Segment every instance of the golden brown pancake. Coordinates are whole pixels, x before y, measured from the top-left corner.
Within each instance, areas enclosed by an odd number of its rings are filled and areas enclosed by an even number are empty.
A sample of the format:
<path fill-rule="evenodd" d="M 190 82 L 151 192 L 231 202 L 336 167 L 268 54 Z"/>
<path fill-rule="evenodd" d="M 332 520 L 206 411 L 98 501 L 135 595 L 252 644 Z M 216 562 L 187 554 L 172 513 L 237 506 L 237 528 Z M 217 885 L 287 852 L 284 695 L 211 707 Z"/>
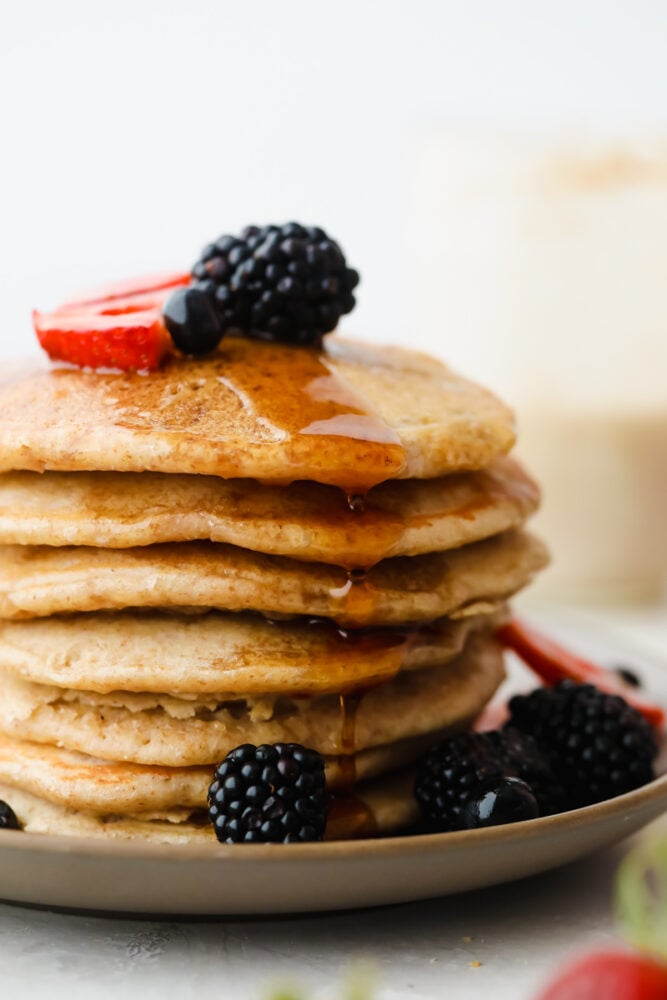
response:
<path fill-rule="evenodd" d="M 503 680 L 503 661 L 492 631 L 506 613 L 504 602 L 547 561 L 543 545 L 519 529 L 538 504 L 537 487 L 506 453 L 514 443 L 512 413 L 492 395 L 423 354 L 360 344 L 333 337 L 320 351 L 226 337 L 218 354 L 205 360 L 172 358 L 151 376 L 58 369 L 0 376 L 0 793 L 29 831 L 144 839 L 171 844 L 216 843 L 206 816 L 206 793 L 216 764 L 239 743 L 299 742 L 323 754 L 329 788 L 348 793 L 355 773 L 358 810 L 337 798 L 326 832 L 330 839 L 394 830 L 416 819 L 410 765 L 431 743 L 471 725 Z"/>
<path fill-rule="evenodd" d="M 323 616 L 348 625 L 395 625 L 456 615 L 487 603 L 496 604 L 526 584 L 547 559 L 543 544 L 523 531 L 508 533 L 449 552 L 386 560 L 371 569 L 364 580 L 355 582 L 342 568 L 255 553 L 229 546 L 203 542 L 158 545 L 133 549 L 68 548 L 0 546 L 0 619 L 22 619 L 62 613 L 144 607 L 244 610 L 257 610 L 269 615 Z"/>
<path fill-rule="evenodd" d="M 443 665 L 460 653 L 467 636 L 474 630 L 491 629 L 507 614 L 501 610 L 495 617 L 477 616 L 455 621 L 444 619 L 418 627 L 345 631 L 328 622 L 295 620 L 270 622 L 256 614 L 211 613 L 200 616 L 175 615 L 153 612 L 88 613 L 12 622 L 0 621 L 0 670 L 37 683 L 104 693 L 115 691 L 166 693 L 176 695 L 284 694 L 301 695 L 338 692 L 374 683 L 399 671 Z"/>
<path fill-rule="evenodd" d="M 144 765 L 123 761 L 104 760 L 51 745 L 21 740 L 0 733 L 0 782 L 26 791 L 65 807 L 100 814 L 155 814 L 206 808 L 209 785 L 213 779 L 214 766 L 172 767 Z M 340 757 L 324 757 L 327 787 L 332 790 L 345 789 L 349 794 L 349 771 L 353 771 L 358 781 L 365 781 L 409 764 L 451 730 L 446 730 L 353 754 L 342 769 Z"/>
<path fill-rule="evenodd" d="M 210 843 L 214 850 L 217 844 L 212 827 L 201 813 L 184 810 L 173 810 L 167 813 L 109 814 L 92 813 L 64 806 L 37 796 L 21 788 L 0 784 L 0 797 L 11 804 L 26 832 L 144 841 L 177 845 Z M 358 786 L 351 808 L 332 808 L 325 835 L 327 841 L 389 833 L 403 828 L 417 820 L 417 808 L 412 792 L 413 777 L 411 770 L 391 774 Z"/>
<path fill-rule="evenodd" d="M 339 696 L 329 695 L 307 699 L 290 698 L 236 699 L 217 704 L 216 700 L 185 700 L 169 696 L 115 692 L 107 695 L 35 684 L 6 675 L 2 679 L 3 696 L 0 702 L 0 730 L 21 739 L 53 744 L 101 758 L 175 767 L 214 763 L 235 747 L 245 743 L 295 742 L 315 749 L 327 757 L 346 752 Z M 473 633 L 461 655 L 444 666 L 402 673 L 367 692 L 355 707 L 354 748 L 356 752 L 448 728 L 459 728 L 477 716 L 499 685 L 504 675 L 501 649 L 490 636 Z"/>
<path fill-rule="evenodd" d="M 31 833 L 130 840 L 137 839 L 150 842 L 182 846 L 193 843 L 216 843 L 212 826 L 205 822 L 196 822 L 189 819 L 189 814 L 182 811 L 159 814 L 94 814 L 70 808 L 32 794 L 23 788 L 0 784 L 0 796 L 11 805 L 24 831 Z"/>
<path fill-rule="evenodd" d="M 377 486 L 366 496 L 348 500 L 340 489 L 302 481 L 287 487 L 270 487 L 251 480 L 226 480 L 209 476 L 184 476 L 155 473 L 48 473 L 16 472 L 0 475 L 0 544 L 115 547 L 125 548 L 158 543 L 203 540 L 227 543 L 260 552 L 351 567 L 370 566 L 390 556 L 413 555 L 458 547 L 521 525 L 538 507 L 538 488 L 513 460 L 504 457 L 484 471 L 456 474 L 432 480 L 392 481 Z"/>
<path fill-rule="evenodd" d="M 514 444 L 512 413 L 492 394 L 457 375 L 431 357 L 399 348 L 357 343 L 333 337 L 322 352 L 237 338 L 225 338 L 217 355 L 203 360 L 170 358 L 163 369 L 148 376 L 65 370 L 36 371 L 25 378 L 0 380 L 0 470 L 102 471 L 187 473 L 288 482 L 310 480 L 359 491 L 393 478 L 431 478 L 457 471 L 484 468 Z"/>

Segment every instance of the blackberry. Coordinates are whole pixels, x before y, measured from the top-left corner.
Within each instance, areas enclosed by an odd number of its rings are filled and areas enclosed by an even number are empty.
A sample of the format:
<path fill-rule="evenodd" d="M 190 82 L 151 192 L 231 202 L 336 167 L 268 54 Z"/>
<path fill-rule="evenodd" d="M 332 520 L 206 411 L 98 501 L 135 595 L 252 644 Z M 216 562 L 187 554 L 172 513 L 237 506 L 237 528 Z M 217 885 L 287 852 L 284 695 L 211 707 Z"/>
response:
<path fill-rule="evenodd" d="M 529 785 L 537 800 L 542 816 L 554 814 L 566 810 L 566 798 L 564 790 L 555 774 L 547 757 L 534 739 L 529 735 L 508 725 L 502 730 L 485 733 L 494 747 L 503 764 L 505 774 L 514 775 Z"/>
<path fill-rule="evenodd" d="M 355 304 L 353 292 L 359 280 L 359 273 L 348 267 L 339 245 L 321 229 L 292 222 L 285 225 L 247 226 L 238 237 L 226 235 L 206 246 L 193 268 L 193 286 L 206 294 L 212 301 L 223 332 L 233 330 L 256 338 L 311 346 L 320 344 L 323 335 L 334 329 L 342 315 L 351 311 Z"/>
<path fill-rule="evenodd" d="M 546 761 L 531 738 L 509 729 L 504 731 L 458 734 L 435 747 L 418 762 L 415 786 L 415 795 L 423 816 L 432 829 L 447 831 L 509 822 L 548 814 L 561 808 L 563 797 Z"/>
<path fill-rule="evenodd" d="M 607 694 L 591 685 L 564 681 L 552 688 L 540 688 L 525 696 L 516 696 L 510 700 L 510 726 L 532 735 L 549 760 L 554 772 L 565 789 L 570 809 L 611 798 L 645 784 L 655 777 L 653 763 L 657 754 L 657 744 L 651 725 L 620 696 Z"/>
<path fill-rule="evenodd" d="M 12 808 L 5 802 L 0 799 L 0 829 L 20 830 L 21 826 Z"/>
<path fill-rule="evenodd" d="M 216 770 L 208 795 L 209 813 L 218 841 L 225 843 L 290 843 L 322 840 L 326 824 L 328 801 L 325 785 L 324 763 L 319 753 L 300 745 L 279 743 L 274 745 L 241 745 L 230 752 Z"/>

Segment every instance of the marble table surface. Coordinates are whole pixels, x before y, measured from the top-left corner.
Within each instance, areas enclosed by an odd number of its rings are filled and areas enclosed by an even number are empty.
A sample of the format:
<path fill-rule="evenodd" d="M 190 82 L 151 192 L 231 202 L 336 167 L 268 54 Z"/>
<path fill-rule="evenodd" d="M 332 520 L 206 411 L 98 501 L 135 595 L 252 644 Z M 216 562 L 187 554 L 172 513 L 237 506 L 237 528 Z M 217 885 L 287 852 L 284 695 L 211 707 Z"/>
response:
<path fill-rule="evenodd" d="M 372 982 L 374 1000 L 407 1000 L 413 998 L 531 1000 L 540 984 L 567 957 L 583 949 L 615 942 L 611 900 L 613 872 L 630 843 L 626 842 L 585 861 L 520 882 L 428 902 L 351 913 L 255 920 L 161 921 L 69 915 L 0 904 L 0 962 L 4 995 L 37 998 L 141 998 L 145 1000 L 213 996 L 231 1000 L 268 1000 L 278 989 L 290 989 L 307 1000 L 354 1000 L 348 980 L 362 975 Z M 582 634 L 604 631 L 606 645 L 617 637 L 622 661 L 629 650 L 652 687 L 667 696 L 667 607 L 653 609 L 566 613 L 567 625 Z M 538 618 L 562 622 L 562 612 L 536 608 Z"/>

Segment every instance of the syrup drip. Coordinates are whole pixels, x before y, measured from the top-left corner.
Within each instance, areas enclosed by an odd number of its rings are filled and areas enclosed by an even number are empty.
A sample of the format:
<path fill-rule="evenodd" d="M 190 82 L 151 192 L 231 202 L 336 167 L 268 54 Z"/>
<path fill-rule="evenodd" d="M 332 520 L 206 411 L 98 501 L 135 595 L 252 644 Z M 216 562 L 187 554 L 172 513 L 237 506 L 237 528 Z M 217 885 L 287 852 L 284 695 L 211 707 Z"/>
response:
<path fill-rule="evenodd" d="M 371 837 L 377 834 L 377 824 L 373 813 L 363 800 L 355 795 L 356 784 L 357 718 L 363 698 L 369 690 L 393 679 L 400 670 L 410 649 L 419 639 L 423 629 L 383 631 L 338 628 L 338 635 L 356 643 L 362 636 L 371 644 L 370 655 L 377 664 L 375 674 L 364 683 L 339 694 L 340 718 L 340 734 L 338 762 L 341 791 L 332 800 L 327 823 L 327 839 L 334 839 L 338 836 Z M 369 529 L 365 537 L 373 543 L 365 548 L 366 555 L 371 554 L 365 566 L 356 565 L 352 559 L 346 570 L 347 579 L 343 586 L 330 592 L 341 609 L 345 618 L 361 625 L 370 618 L 374 603 L 372 587 L 367 577 L 370 567 L 388 555 L 404 531 L 404 522 L 384 510 L 370 507 L 368 503 L 368 492 L 354 493 L 347 491 L 346 508 Z"/>
<path fill-rule="evenodd" d="M 215 360 L 220 383 L 235 394 L 245 410 L 250 411 L 257 422 L 272 431 L 276 441 L 299 438 L 298 451 L 300 462 L 308 462 L 323 471 L 318 480 L 362 493 L 385 479 L 397 477 L 405 468 L 406 454 L 398 435 L 336 371 L 324 352 L 286 345 L 230 338 L 222 344 L 221 358 Z"/>
<path fill-rule="evenodd" d="M 346 581 L 342 586 L 330 589 L 329 594 L 335 604 L 334 619 L 346 623 L 353 623 L 355 627 L 363 628 L 367 626 L 372 617 L 375 604 L 375 597 L 374 588 L 368 578 L 368 570 L 364 568 L 346 569 Z"/>
<path fill-rule="evenodd" d="M 419 643 L 426 630 L 425 626 L 398 628 L 344 629 L 327 619 L 313 618 L 308 621 L 308 627 L 324 631 L 332 654 L 325 652 L 317 658 L 317 673 L 321 673 L 324 684 L 331 683 L 330 693 L 337 692 L 340 715 L 340 732 L 337 757 L 338 773 L 337 789 L 331 804 L 327 826 L 327 839 L 337 839 L 342 836 L 372 836 L 378 832 L 372 812 L 355 793 L 356 782 L 357 716 L 364 697 L 369 691 L 394 678 L 401 669 L 410 650 Z M 342 657 L 350 666 L 348 676 L 341 681 L 340 666 Z M 318 679 L 316 694 L 326 694 L 328 689 Z M 304 690 L 300 694 L 292 693 L 291 697 L 310 697 L 316 692 Z M 292 628 L 294 623 L 273 622 L 276 628 L 286 627 Z M 332 675 L 332 663 L 337 665 L 337 673 Z M 342 645 L 345 655 L 340 654 Z"/>
<path fill-rule="evenodd" d="M 356 768 L 354 755 L 356 751 L 356 723 L 358 710 L 365 691 L 362 689 L 350 694 L 340 693 L 339 698 L 341 717 L 341 730 L 338 762 L 340 771 L 340 779 L 343 792 L 348 795 L 353 793 L 356 782 Z"/>
<path fill-rule="evenodd" d="M 354 514 L 363 514 L 366 509 L 366 496 L 362 494 L 347 494 L 347 508 Z"/>
<path fill-rule="evenodd" d="M 357 718 L 364 696 L 373 689 L 393 679 L 400 670 L 410 649 L 419 639 L 423 629 L 386 631 L 378 630 L 359 631 L 339 629 L 339 635 L 349 641 L 360 645 L 365 642 L 372 659 L 376 664 L 375 675 L 339 694 L 340 720 L 340 732 L 338 762 L 340 791 L 334 796 L 330 809 L 327 825 L 327 837 L 334 840 L 338 836 L 370 837 L 377 834 L 377 824 L 371 810 L 355 793 L 357 782 L 356 766 L 357 738 Z"/>
<path fill-rule="evenodd" d="M 332 840 L 354 838 L 366 838 L 376 836 L 378 832 L 377 824 L 373 813 L 362 799 L 353 795 L 348 796 L 335 794 L 332 798 L 327 818 L 325 840 Z"/>
<path fill-rule="evenodd" d="M 461 521 L 474 522 L 496 506 L 501 507 L 509 503 L 530 509 L 537 501 L 539 494 L 537 487 L 510 458 L 505 457 L 485 472 L 465 473 L 448 477 L 455 482 L 459 479 L 460 504 L 455 507 L 445 488 L 442 494 L 442 503 L 428 504 L 426 512 L 421 514 L 411 511 L 408 517 L 398 514 L 392 501 L 392 486 L 388 495 L 380 488 L 364 494 L 348 492 L 341 500 L 340 507 L 327 512 L 328 521 L 339 533 L 350 532 L 350 551 L 345 563 L 347 570 L 362 567 L 368 569 L 384 559 L 395 556 L 398 544 L 408 529 L 427 527 L 440 518 L 446 517 L 452 522 Z"/>
<path fill-rule="evenodd" d="M 341 724 L 338 762 L 342 794 L 335 798 L 328 818 L 328 829 L 334 828 L 337 822 L 352 828 L 347 832 L 357 836 L 372 836 L 376 831 L 376 824 L 373 815 L 363 801 L 354 795 L 357 780 L 355 755 L 357 747 L 356 732 L 357 715 L 363 697 L 370 686 L 367 680 L 365 687 L 358 687 L 348 692 L 340 692 L 339 699 Z M 367 567 L 347 568 L 347 582 L 336 598 L 348 606 L 353 594 L 357 593 L 360 586 L 366 590 Z M 395 676 L 401 668 L 405 653 L 404 643 L 400 645 L 396 654 L 383 664 L 385 669 L 376 679 L 376 684 L 383 683 Z M 353 494 L 347 493 L 347 508 L 357 517 L 363 516 L 367 511 L 366 494 Z M 354 634 L 341 629 L 340 634 L 348 636 Z"/>
<path fill-rule="evenodd" d="M 410 651 L 421 642 L 426 633 L 423 625 L 401 628 L 344 629 L 327 619 L 316 618 L 308 621 L 308 627 L 320 631 L 325 639 L 325 644 L 316 646 L 316 663 L 310 660 L 307 671 L 307 683 L 290 691 L 288 696 L 304 698 L 334 694 L 340 697 L 342 691 L 347 698 L 359 691 L 365 692 L 394 677 L 403 666 Z M 291 622 L 273 622 L 276 628 L 292 629 L 295 624 Z"/>
<path fill-rule="evenodd" d="M 350 523 L 354 522 L 354 542 L 346 561 L 346 569 L 366 572 L 377 563 L 392 555 L 405 532 L 407 525 L 406 519 L 375 502 L 372 492 L 360 493 L 348 493 L 341 500 L 340 510 L 330 516 L 335 527 L 342 532 L 349 530 Z"/>
<path fill-rule="evenodd" d="M 338 761 L 340 789 L 332 798 L 327 819 L 326 834 L 327 839 L 336 839 L 340 837 L 369 837 L 377 834 L 377 825 L 373 814 L 366 804 L 355 794 L 356 784 L 356 723 L 358 710 L 364 695 L 369 688 L 362 688 L 350 693 L 340 693 L 339 699 L 341 717 L 341 731 Z"/>

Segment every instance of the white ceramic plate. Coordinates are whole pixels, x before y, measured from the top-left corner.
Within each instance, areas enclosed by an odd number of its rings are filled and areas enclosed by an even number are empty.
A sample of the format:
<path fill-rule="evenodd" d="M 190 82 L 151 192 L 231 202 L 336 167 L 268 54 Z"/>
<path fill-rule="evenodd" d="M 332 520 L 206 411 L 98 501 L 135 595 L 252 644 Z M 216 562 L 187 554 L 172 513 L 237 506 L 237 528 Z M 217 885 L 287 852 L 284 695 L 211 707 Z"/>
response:
<path fill-rule="evenodd" d="M 568 813 L 507 826 L 455 833 L 347 842 L 282 846 L 262 845 L 170 847 L 127 842 L 6 832 L 0 834 L 0 895 L 6 900 L 56 907 L 151 914 L 268 914 L 343 909 L 411 901 L 483 887 L 545 871 L 582 857 L 630 835 L 667 810 L 667 774 L 647 786 L 607 802 Z M 641 658 L 614 647 L 615 659 L 644 664 Z M 597 635 L 597 648 L 604 657 L 604 644 Z M 607 642 L 606 662 L 613 662 Z"/>

